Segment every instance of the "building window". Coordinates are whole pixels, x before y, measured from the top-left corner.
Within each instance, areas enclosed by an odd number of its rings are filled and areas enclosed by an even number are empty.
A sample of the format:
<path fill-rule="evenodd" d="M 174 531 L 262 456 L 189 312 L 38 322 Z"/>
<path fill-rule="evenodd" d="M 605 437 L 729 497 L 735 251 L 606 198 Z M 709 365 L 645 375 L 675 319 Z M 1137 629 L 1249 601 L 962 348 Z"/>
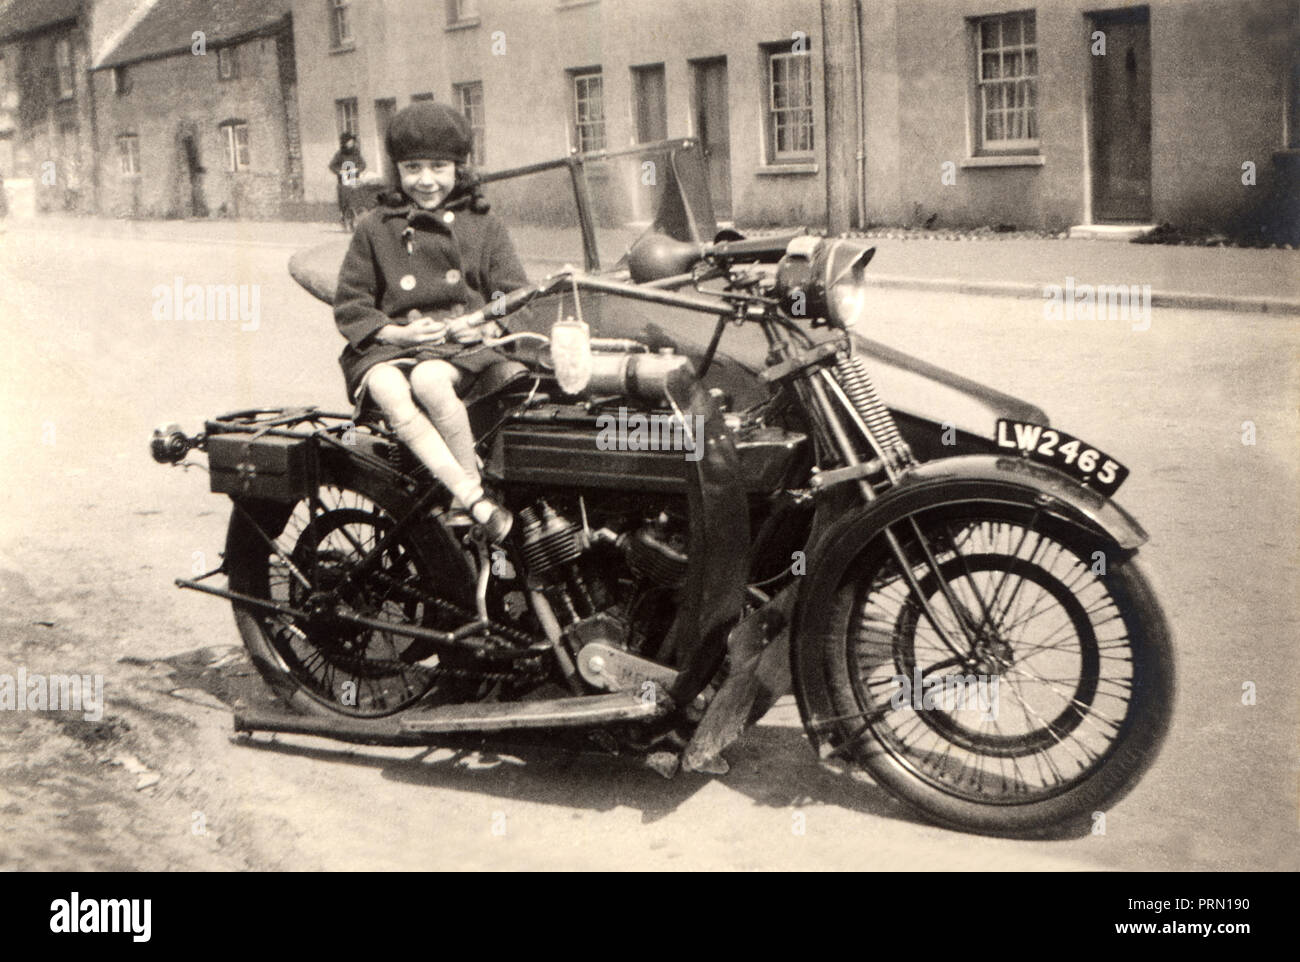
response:
<path fill-rule="evenodd" d="M 579 152 L 599 151 L 606 148 L 605 117 L 603 103 L 603 81 L 601 71 L 597 69 L 571 72 L 573 96 L 574 145 Z"/>
<path fill-rule="evenodd" d="M 60 99 L 69 99 L 75 95 L 75 80 L 71 39 L 67 36 L 58 38 L 55 49 L 58 89 Z"/>
<path fill-rule="evenodd" d="M 432 92 L 422 92 L 420 93 L 416 93 L 411 95 L 412 102 L 419 102 L 432 101 L 434 100 L 434 96 Z"/>
<path fill-rule="evenodd" d="M 1037 59 L 1035 13 L 1026 12 L 978 20 L 973 23 L 977 51 L 975 113 L 976 141 L 981 151 L 1001 151 L 1024 152 L 1036 150 L 1039 144 L 1037 116 Z"/>
<path fill-rule="evenodd" d="M 812 159 L 814 148 L 814 124 L 811 55 L 807 49 L 793 50 L 787 41 L 779 46 L 766 48 L 767 124 L 768 162 L 772 164 L 806 162 Z"/>
<path fill-rule="evenodd" d="M 355 137 L 358 136 L 358 104 L 356 98 L 347 98 L 335 101 L 336 113 L 336 122 L 337 132 L 340 137 L 344 134 L 349 134 Z"/>
<path fill-rule="evenodd" d="M 217 63 L 219 79 L 224 80 L 232 80 L 239 76 L 237 48 L 233 47 L 222 47 L 217 50 Z"/>
<path fill-rule="evenodd" d="M 248 133 L 248 125 L 241 121 L 231 121 L 224 123 L 220 127 L 225 148 L 227 171 L 234 172 L 246 170 L 250 167 Z"/>
<path fill-rule="evenodd" d="M 126 66 L 119 66 L 112 68 L 111 73 L 112 89 L 114 94 L 118 96 L 124 96 L 130 93 L 131 87 L 130 75 Z"/>
<path fill-rule="evenodd" d="M 465 26 L 472 26 L 479 23 L 478 0 L 446 0 L 447 20 L 448 27 Z"/>
<path fill-rule="evenodd" d="M 330 6 L 331 42 L 333 48 L 350 47 L 354 42 L 350 21 L 350 0 L 329 0 Z"/>
<path fill-rule="evenodd" d="M 131 134 L 125 134 L 117 137 L 118 152 L 120 173 L 124 175 L 134 175 L 140 173 L 139 139 L 137 135 Z"/>
<path fill-rule="evenodd" d="M 481 82 L 470 82 L 453 85 L 453 101 L 469 121 L 472 132 L 472 147 L 470 160 L 476 167 L 485 165 L 484 134 L 485 128 L 483 98 L 483 87 Z"/>

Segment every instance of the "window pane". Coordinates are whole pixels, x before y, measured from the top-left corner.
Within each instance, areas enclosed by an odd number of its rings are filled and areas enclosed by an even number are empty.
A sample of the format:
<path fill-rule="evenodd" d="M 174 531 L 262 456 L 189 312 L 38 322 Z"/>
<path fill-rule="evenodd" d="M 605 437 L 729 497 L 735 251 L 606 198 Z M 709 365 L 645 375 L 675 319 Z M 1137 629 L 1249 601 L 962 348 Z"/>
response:
<path fill-rule="evenodd" d="M 988 141 L 1004 140 L 1003 134 L 1002 113 L 995 111 L 989 111 L 986 117 L 985 128 L 985 139 Z"/>
<path fill-rule="evenodd" d="M 998 54 L 983 54 L 981 58 L 981 66 L 982 72 L 981 79 L 997 79 L 1000 75 L 999 67 L 1000 61 Z"/>
<path fill-rule="evenodd" d="M 1035 17 L 1032 13 L 1022 17 L 1023 35 L 1023 42 L 1027 44 L 1036 42 L 1036 31 Z"/>
<path fill-rule="evenodd" d="M 986 20 L 981 23 L 981 47 L 985 49 L 992 48 L 996 48 L 999 44 L 998 21 Z"/>

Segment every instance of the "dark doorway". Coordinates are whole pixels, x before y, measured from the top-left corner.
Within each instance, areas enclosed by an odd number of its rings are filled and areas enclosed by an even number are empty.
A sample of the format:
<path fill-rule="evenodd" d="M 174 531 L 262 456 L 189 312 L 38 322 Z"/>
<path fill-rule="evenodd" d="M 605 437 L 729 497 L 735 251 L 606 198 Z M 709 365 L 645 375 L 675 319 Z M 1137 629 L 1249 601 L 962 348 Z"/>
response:
<path fill-rule="evenodd" d="M 198 146 L 194 136 L 188 133 L 182 136 L 181 150 L 190 192 L 190 217 L 207 217 L 208 213 L 202 187 L 202 181 L 205 170 L 201 163 Z"/>
<path fill-rule="evenodd" d="M 1097 43 L 1096 32 L 1104 33 L 1105 54 L 1092 53 L 1091 146 L 1093 221 L 1149 221 L 1152 215 L 1151 194 L 1151 89 L 1149 19 L 1147 7 L 1091 14 L 1090 52 Z"/>
<path fill-rule="evenodd" d="M 691 62 L 694 78 L 694 96 L 693 100 L 694 128 L 701 145 L 709 176 L 709 186 L 716 218 L 720 220 L 729 220 L 732 216 L 732 205 L 730 171 L 730 145 L 727 65 L 725 57 Z"/>
<path fill-rule="evenodd" d="M 665 68 L 662 64 L 632 68 L 634 106 L 636 122 L 636 137 L 638 143 L 650 143 L 667 138 L 667 118 Z"/>
<path fill-rule="evenodd" d="M 378 147 L 381 152 L 385 149 L 385 140 L 390 123 L 397 109 L 395 98 L 383 98 L 374 100 L 376 127 L 376 132 L 378 140 Z"/>

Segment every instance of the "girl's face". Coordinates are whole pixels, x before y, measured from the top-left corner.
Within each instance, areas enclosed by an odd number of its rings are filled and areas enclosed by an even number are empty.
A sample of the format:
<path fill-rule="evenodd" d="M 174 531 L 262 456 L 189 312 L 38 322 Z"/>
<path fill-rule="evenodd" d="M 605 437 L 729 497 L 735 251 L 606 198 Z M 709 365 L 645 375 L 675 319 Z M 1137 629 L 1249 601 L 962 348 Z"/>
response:
<path fill-rule="evenodd" d="M 425 209 L 433 209 L 445 199 L 454 187 L 456 176 L 456 167 L 454 162 L 437 160 L 409 160 L 398 163 L 398 169 L 402 190 L 408 196 L 419 206 Z"/>

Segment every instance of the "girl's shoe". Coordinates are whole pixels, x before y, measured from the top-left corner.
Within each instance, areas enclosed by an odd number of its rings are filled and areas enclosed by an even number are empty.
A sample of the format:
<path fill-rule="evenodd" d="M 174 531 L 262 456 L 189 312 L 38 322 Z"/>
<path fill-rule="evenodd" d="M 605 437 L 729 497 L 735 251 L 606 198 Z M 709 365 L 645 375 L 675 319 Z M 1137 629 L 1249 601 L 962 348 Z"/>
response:
<path fill-rule="evenodd" d="M 493 544 L 499 543 L 507 537 L 513 526 L 513 515 L 507 510 L 491 501 L 486 496 L 476 501 L 470 506 L 469 513 L 476 522 L 482 525 L 489 542 Z"/>

